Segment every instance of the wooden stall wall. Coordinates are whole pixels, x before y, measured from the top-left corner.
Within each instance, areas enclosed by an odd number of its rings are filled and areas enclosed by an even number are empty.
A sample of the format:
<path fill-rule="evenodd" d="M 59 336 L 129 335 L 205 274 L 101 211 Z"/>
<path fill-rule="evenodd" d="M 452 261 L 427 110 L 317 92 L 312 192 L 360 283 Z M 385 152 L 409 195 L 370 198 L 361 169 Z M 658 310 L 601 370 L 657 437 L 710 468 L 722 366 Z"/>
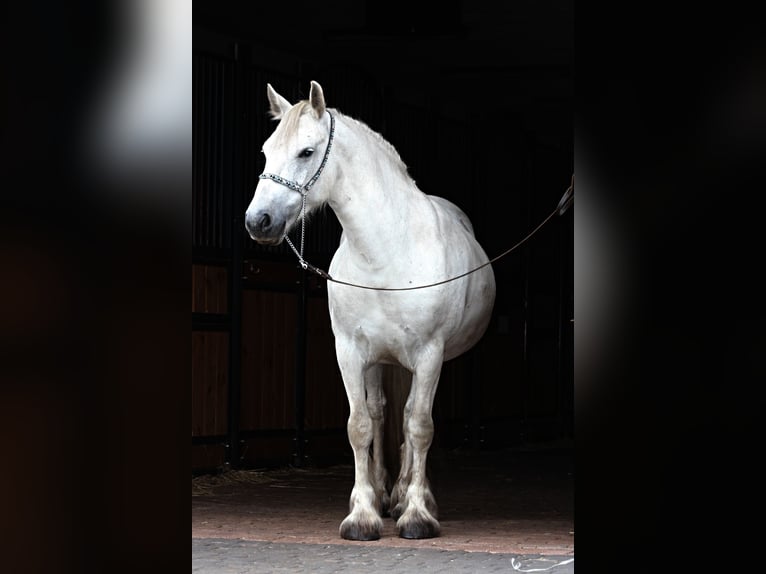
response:
<path fill-rule="evenodd" d="M 232 250 L 232 194 L 235 144 L 232 123 L 235 113 L 234 85 L 237 81 L 235 64 L 231 60 L 198 53 L 193 59 L 193 159 L 192 198 L 192 302 L 192 382 L 192 468 L 216 468 L 224 464 L 227 453 L 227 439 L 230 429 L 229 405 L 232 390 L 230 378 L 238 363 L 231 361 L 231 344 L 237 339 L 236 322 L 232 321 L 232 307 L 236 300 Z"/>

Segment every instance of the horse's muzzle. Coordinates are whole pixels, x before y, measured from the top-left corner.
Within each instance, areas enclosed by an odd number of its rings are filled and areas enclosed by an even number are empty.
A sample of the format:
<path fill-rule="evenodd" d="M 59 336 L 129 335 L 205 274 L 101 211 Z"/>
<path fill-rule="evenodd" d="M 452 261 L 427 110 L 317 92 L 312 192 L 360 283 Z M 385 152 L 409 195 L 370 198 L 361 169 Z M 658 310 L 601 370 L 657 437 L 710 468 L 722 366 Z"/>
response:
<path fill-rule="evenodd" d="M 245 226 L 251 238 L 259 243 L 267 245 L 277 245 L 281 243 L 284 237 L 285 223 L 284 219 L 278 220 L 267 212 L 258 212 L 252 216 L 246 213 Z"/>

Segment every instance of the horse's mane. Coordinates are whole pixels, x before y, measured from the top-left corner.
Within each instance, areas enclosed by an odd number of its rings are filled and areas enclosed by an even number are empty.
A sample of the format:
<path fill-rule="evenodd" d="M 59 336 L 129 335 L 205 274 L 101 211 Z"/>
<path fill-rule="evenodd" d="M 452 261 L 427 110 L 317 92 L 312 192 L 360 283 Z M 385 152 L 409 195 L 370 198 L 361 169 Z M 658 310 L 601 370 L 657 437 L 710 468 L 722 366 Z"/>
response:
<path fill-rule="evenodd" d="M 365 134 L 369 136 L 374 141 L 385 151 L 390 158 L 393 164 L 399 168 L 404 176 L 411 179 L 406 166 L 395 147 L 379 133 L 375 131 L 362 121 L 340 113 L 333 109 L 332 111 L 337 113 L 359 126 Z"/>
<path fill-rule="evenodd" d="M 329 109 L 336 117 L 341 117 L 359 127 L 364 134 L 366 135 L 382 149 L 390 159 L 393 165 L 399 168 L 403 176 L 412 181 L 412 179 L 407 170 L 407 166 L 402 160 L 396 148 L 379 133 L 375 131 L 362 121 L 346 115 L 334 108 Z M 288 138 L 297 131 L 300 117 L 305 113 L 310 113 L 312 109 L 310 102 L 307 100 L 301 100 L 283 115 L 280 125 L 280 138 Z"/>

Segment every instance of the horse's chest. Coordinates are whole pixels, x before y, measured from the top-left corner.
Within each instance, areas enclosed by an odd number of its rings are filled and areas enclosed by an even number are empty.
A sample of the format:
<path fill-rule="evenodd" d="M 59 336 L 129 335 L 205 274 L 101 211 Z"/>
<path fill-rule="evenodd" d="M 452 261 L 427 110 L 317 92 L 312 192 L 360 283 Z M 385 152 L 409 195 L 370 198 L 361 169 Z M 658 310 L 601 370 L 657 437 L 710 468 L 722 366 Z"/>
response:
<path fill-rule="evenodd" d="M 389 297 L 372 295 L 362 293 L 344 294 L 332 294 L 328 297 L 333 331 L 336 337 L 354 345 L 364 355 L 369 359 L 405 363 L 424 342 L 430 339 L 438 322 L 433 313 L 411 303 L 406 296 L 400 296 L 397 303 L 392 302 Z"/>

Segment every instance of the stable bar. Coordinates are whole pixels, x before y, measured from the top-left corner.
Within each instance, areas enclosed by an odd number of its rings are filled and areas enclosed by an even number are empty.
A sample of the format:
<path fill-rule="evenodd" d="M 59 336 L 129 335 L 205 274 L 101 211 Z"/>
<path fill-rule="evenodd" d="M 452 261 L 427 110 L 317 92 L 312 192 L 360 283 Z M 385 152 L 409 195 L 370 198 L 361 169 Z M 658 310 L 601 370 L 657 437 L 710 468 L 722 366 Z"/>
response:
<path fill-rule="evenodd" d="M 231 322 L 230 315 L 226 314 L 200 313 L 192 312 L 191 323 L 192 321 L 192 331 L 229 331 Z"/>
<path fill-rule="evenodd" d="M 240 119 L 247 108 L 246 98 L 250 97 L 246 79 L 249 72 L 249 52 L 237 43 L 233 49 L 236 63 L 234 74 L 233 113 L 231 119 L 233 133 L 231 138 L 227 139 L 227 145 L 232 142 L 231 147 L 226 151 L 232 159 L 232 168 L 223 176 L 228 183 L 230 201 L 227 202 L 229 210 L 226 220 L 231 227 L 230 231 L 231 257 L 229 271 L 229 313 L 231 320 L 229 343 L 228 426 L 228 444 L 226 461 L 233 468 L 240 468 L 240 439 L 239 434 L 241 402 L 241 363 L 242 281 L 244 228 L 244 217 L 243 194 L 245 185 L 244 174 L 245 133 Z"/>
<path fill-rule="evenodd" d="M 298 302 L 296 332 L 295 369 L 295 448 L 293 456 L 293 465 L 301 468 L 305 463 L 305 407 L 306 385 L 306 359 L 307 337 L 307 272 L 301 269 L 298 287 Z"/>
<path fill-rule="evenodd" d="M 210 435 L 208 436 L 192 436 L 192 446 L 211 445 L 226 445 L 228 439 L 228 435 Z"/>

